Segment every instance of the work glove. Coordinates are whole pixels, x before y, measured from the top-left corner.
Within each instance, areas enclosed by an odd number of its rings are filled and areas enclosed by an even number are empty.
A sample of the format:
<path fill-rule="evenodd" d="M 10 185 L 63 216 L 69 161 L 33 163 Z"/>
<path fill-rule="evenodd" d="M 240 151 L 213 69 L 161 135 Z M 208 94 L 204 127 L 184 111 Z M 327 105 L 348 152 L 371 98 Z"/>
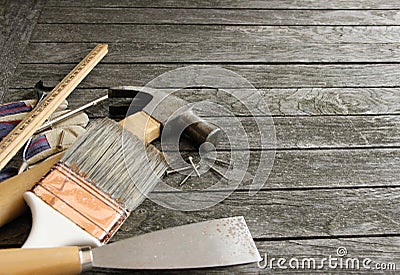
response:
<path fill-rule="evenodd" d="M 23 155 L 22 157 L 23 163 L 19 170 L 21 172 L 49 157 L 69 148 L 79 135 L 85 132 L 85 128 L 89 120 L 86 114 L 82 112 L 56 124 L 51 128 L 38 134 L 35 134 L 28 142 L 23 151 Z M 15 102 L 0 105 L 0 137 L 1 139 L 7 135 L 34 107 L 36 103 L 36 100 L 27 100 Z M 0 181 L 13 176 L 17 173 L 18 169 L 7 167 L 0 172 Z M 60 115 L 61 115 L 69 111 L 66 109 L 68 105 L 67 101 L 64 101 L 58 108 L 54 114 L 49 117 L 48 121 L 52 120 Z"/>

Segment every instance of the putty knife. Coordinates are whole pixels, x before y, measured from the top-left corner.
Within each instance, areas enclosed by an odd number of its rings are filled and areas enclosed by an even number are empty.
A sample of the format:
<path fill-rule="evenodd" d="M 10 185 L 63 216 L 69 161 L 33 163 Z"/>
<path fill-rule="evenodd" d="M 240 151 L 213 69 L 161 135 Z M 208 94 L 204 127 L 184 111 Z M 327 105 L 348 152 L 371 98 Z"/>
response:
<path fill-rule="evenodd" d="M 92 249 L 88 248 L 71 247 L 26 249 L 8 249 L 0 250 L 0 262 L 1 270 L 7 274 L 26 274 L 30 273 L 47 274 L 75 274 L 95 268 L 132 269 L 180 269 L 214 267 L 248 263 L 260 261 L 261 258 L 243 217 L 231 217 L 186 225 L 162 230 L 115 242 L 104 246 Z"/>

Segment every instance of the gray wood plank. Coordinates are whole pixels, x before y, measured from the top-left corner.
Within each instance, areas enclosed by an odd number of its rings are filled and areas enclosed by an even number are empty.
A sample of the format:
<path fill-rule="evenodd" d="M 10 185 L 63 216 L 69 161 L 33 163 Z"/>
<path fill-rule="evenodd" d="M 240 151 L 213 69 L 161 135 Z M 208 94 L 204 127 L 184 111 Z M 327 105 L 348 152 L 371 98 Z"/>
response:
<path fill-rule="evenodd" d="M 279 0 L 260 1 L 258 0 L 239 0 L 241 1 L 231 0 L 216 1 L 204 0 L 189 1 L 181 0 L 166 0 L 168 1 L 160 0 L 153 1 L 139 0 L 132 0 L 110 1 L 96 0 L 74 1 L 63 0 L 59 1 L 55 0 L 49 0 L 46 6 L 67 6 L 90 7 L 172 7 L 179 8 L 183 7 L 194 8 L 207 8 L 211 7 L 216 8 L 243 8 L 266 9 L 349 9 L 398 9 L 398 2 L 394 0 L 379 1 L 367 0 L 355 1 L 357 0 L 337 0 L 333 1 L 327 0 L 307 0 L 303 1 Z"/>
<path fill-rule="evenodd" d="M 5 225 L 0 228 L 0 248 L 21 247 L 27 238 L 29 234 L 31 228 L 31 224 L 32 220 L 30 211 L 10 223 Z"/>
<path fill-rule="evenodd" d="M 387 274 L 394 266 L 398 270 L 399 262 L 399 257 L 398 248 L 400 240 L 399 237 L 362 237 L 358 238 L 343 238 L 299 240 L 272 240 L 266 241 L 256 240 L 256 244 L 261 256 L 269 261 L 273 258 L 284 258 L 288 260 L 297 258 L 301 264 L 302 259 L 312 258 L 320 265 L 322 259 L 331 257 L 338 258 L 337 252 L 338 248 L 344 247 L 349 253 L 341 258 L 344 259 L 343 268 L 339 268 L 339 262 L 337 268 L 329 268 L 328 262 L 323 268 L 318 269 L 308 268 L 305 264 L 303 268 L 293 269 L 284 269 L 278 268 L 274 260 L 272 268 L 270 264 L 261 269 L 255 264 L 241 265 L 217 269 L 197 270 L 186 270 L 185 273 L 192 274 L 204 274 L 205 271 L 214 274 L 231 272 L 235 273 L 255 273 L 262 272 L 262 274 L 283 274 L 303 272 L 324 273 L 328 271 L 332 274 L 343 274 L 344 270 L 348 274 L 358 274 L 362 271 L 367 272 L 368 266 L 374 270 L 374 274 Z M 20 247 L 27 236 L 30 228 L 30 220 L 27 215 L 17 221 L 19 227 L 16 227 L 17 223 L 4 227 L 0 231 L 0 247 Z M 181 274 L 181 271 L 135 271 L 131 270 L 128 274 Z M 89 274 L 108 274 L 123 273 L 122 271 L 112 270 L 95 270 L 97 271 Z M 358 261 L 360 268 L 351 269 L 351 263 L 346 265 L 347 259 L 355 259 L 356 267 Z M 387 269 L 382 271 L 377 270 L 377 264 L 387 264 Z M 125 235 L 117 234 L 112 241 L 119 240 L 129 236 Z M 365 259 L 372 261 L 364 267 L 362 263 Z M 20 235 L 15 239 L 17 231 Z M 263 267 L 264 262 L 259 264 Z"/>
<path fill-rule="evenodd" d="M 243 215 L 245 218 L 254 238 L 280 239 L 285 238 L 348 236 L 360 236 L 394 234 L 398 234 L 400 225 L 396 218 L 399 213 L 398 200 L 399 188 L 382 188 L 374 189 L 366 188 L 364 189 L 357 189 L 298 191 L 263 191 L 254 196 L 249 196 L 247 192 L 235 192 L 221 203 L 204 210 L 190 212 L 167 209 L 147 200 L 139 207 L 127 221 L 118 233 L 118 238 L 124 238 L 169 227 L 216 218 Z M 204 199 L 212 200 L 218 193 L 212 192 L 206 195 Z M 177 198 L 184 197 L 190 199 L 191 193 L 181 193 Z"/>
<path fill-rule="evenodd" d="M 263 268 L 259 268 L 256 263 L 229 267 L 194 270 L 185 270 L 185 274 L 295 274 L 327 274 L 366 274 L 370 273 L 379 274 L 395 273 L 399 266 L 399 255 L 398 251 L 399 241 L 399 237 L 375 237 L 373 238 L 352 238 L 326 239 L 299 240 L 281 241 L 267 241 L 269 242 L 256 241 L 256 245 L 263 258 L 267 258 L 273 265 L 263 266 L 264 262 L 260 263 Z M 171 270 L 173 271 L 129 271 L 129 274 L 181 274 L 181 271 Z M 339 257 L 337 253 L 338 248 L 344 248 L 348 251 L 348 255 Z M 117 272 L 114 270 L 97 270 L 98 274 L 107 274 Z M 287 261 L 280 268 L 277 263 L 279 258 L 283 258 Z M 332 259 L 330 266 L 328 261 L 330 255 Z M 290 268 L 289 263 L 292 259 L 292 268 Z M 300 262 L 296 265 L 295 259 Z M 309 266 L 308 259 L 312 261 Z"/>
<path fill-rule="evenodd" d="M 241 125 L 246 132 L 246 136 L 236 136 L 234 144 L 225 135 L 217 148 L 221 150 L 240 149 L 296 149 L 323 148 L 327 149 L 332 148 L 371 148 L 380 147 L 391 148 L 400 146 L 400 117 L 396 115 L 362 116 L 308 116 L 274 117 L 273 122 L 267 117 L 259 117 L 259 126 L 254 119 L 250 117 L 240 117 L 228 116 L 224 113 L 216 113 L 212 112 L 208 109 L 202 109 L 197 113 L 203 116 L 208 116 L 205 119 L 217 125 L 230 135 L 234 134 L 238 124 Z M 91 118 L 96 118 L 108 116 L 108 111 L 107 104 L 103 104 L 87 111 Z M 276 132 L 276 139 L 271 137 L 260 141 L 260 131 L 265 131 L 273 126 Z M 90 100 L 86 96 L 85 99 L 81 99 L 79 104 L 71 103 L 70 108 L 77 108 Z M 229 105 L 222 104 L 229 109 Z"/>
<path fill-rule="evenodd" d="M 383 62 L 400 62 L 400 43 L 339 43 L 325 44 L 296 42 L 283 44 L 266 41 L 262 43 L 256 42 L 252 43 L 244 42 L 220 42 L 216 43 L 210 42 L 188 43 L 109 43 L 109 52 L 106 60 L 110 63 L 163 62 L 191 62 L 195 63 L 206 62 L 220 63 L 233 62 L 269 63 L 292 63 L 301 62 L 305 63 L 360 62 L 370 63 Z M 22 63 L 57 63 L 80 62 L 82 54 L 88 52 L 95 47 L 95 43 L 30 43 L 21 59 Z"/>
<path fill-rule="evenodd" d="M 300 191 L 263 191 L 254 196 L 249 196 L 247 192 L 235 192 L 222 202 L 205 210 L 188 212 L 164 208 L 146 199 L 141 206 L 135 210 L 118 232 L 115 239 L 121 239 L 170 227 L 217 218 L 241 215 L 245 217 L 250 230 L 255 239 L 282 240 L 280 239 L 331 237 L 331 238 L 394 235 L 398 235 L 400 225 L 396 218 L 399 214 L 398 200 L 399 188 L 366 188 L 364 189 L 356 189 Z M 207 194 L 208 200 L 220 194 L 213 192 Z M 2 236 L 2 245 L 8 243 L 7 236 Z M 190 193 L 185 193 L 181 195 L 190 198 Z"/>
<path fill-rule="evenodd" d="M 318 150 L 322 148 L 352 147 L 354 148 L 382 146 L 398 146 L 398 116 L 367 116 L 329 117 L 274 117 L 277 134 L 277 142 L 278 148 L 308 148 L 319 149 L 314 151 L 278 151 L 276 155 L 273 169 L 269 181 L 268 188 L 293 188 L 306 186 L 355 186 L 398 185 L 397 171 L 400 165 L 398 151 L 386 149 L 374 150 Z M 258 138 L 258 130 L 250 118 L 238 118 L 246 127 L 250 145 L 254 149 L 260 148 L 260 142 Z M 73 93 L 79 101 L 69 100 L 72 108 L 80 106 L 89 100 L 101 96 L 88 93 L 88 90 L 78 90 Z M 107 104 L 103 104 L 87 111 L 91 118 L 107 116 Z M 253 152 L 248 171 L 249 175 L 254 175 L 258 166 L 259 152 Z M 206 176 L 207 182 L 213 183 L 213 179 L 218 180 L 211 172 Z M 241 185 L 247 188 L 251 183 L 251 178 L 247 177 Z M 182 176 L 178 175 L 171 179 L 175 184 L 182 180 Z M 14 99 L 32 98 L 32 91 L 26 91 L 26 96 Z M 220 152 L 222 159 L 229 160 L 230 154 Z M 223 142 L 220 148 L 230 149 L 229 143 Z M 193 189 L 202 187 L 191 183 L 186 186 Z M 193 149 L 184 146 L 185 151 Z"/>
<path fill-rule="evenodd" d="M 207 25 L 212 24 L 247 25 L 359 25 L 399 25 L 400 22 L 399 17 L 400 11 L 396 10 L 266 10 L 218 9 L 196 9 L 134 8 L 92 8 L 70 7 L 48 7 L 44 9 L 39 21 L 41 23 L 102 23 L 106 22 L 110 24 L 114 23 L 155 24 L 203 24 Z"/>
<path fill-rule="evenodd" d="M 400 146 L 400 116 L 358 116 L 322 117 L 314 116 L 312 117 L 274 117 L 273 122 L 267 118 L 261 118 L 258 127 L 254 119 L 245 117 L 238 118 L 230 117 L 207 117 L 206 120 L 220 127 L 224 132 L 228 133 L 228 137 L 224 136 L 221 140 L 217 148 L 220 150 L 240 150 L 247 149 L 258 150 L 262 148 L 269 150 L 274 149 L 313 149 L 317 148 L 321 149 L 338 148 L 388 148 Z M 270 136 L 260 141 L 260 131 L 267 131 Z M 243 136 L 238 133 L 237 125 L 241 125 L 247 134 Z M 276 135 L 276 141 L 268 129 L 275 129 Z M 203 115 L 208 114 L 205 111 Z"/>
<path fill-rule="evenodd" d="M 327 44 L 340 43 L 398 43 L 400 40 L 400 26 L 230 26 L 184 25 L 162 25 L 106 24 L 38 24 L 31 38 L 31 42 L 93 42 L 97 41 L 108 42 L 139 42 L 144 43 L 183 42 L 204 42 L 204 41 L 216 43 L 239 42 L 247 41 L 249 43 L 297 43 L 301 41 L 305 43 Z"/>
<path fill-rule="evenodd" d="M 8 1 L 3 4 L 3 9 L 0 13 L 4 13 L 4 16 L 1 21 L 0 28 L 1 26 L 0 41 L 0 64 L 2 64 L 0 72 L 0 102 L 4 95 L 8 90 L 9 84 L 19 61 L 19 59 L 24 49 L 27 44 L 40 12 L 45 1 L 39 0 L 37 1 L 20 1 L 16 2 L 12 1 Z"/>
<path fill-rule="evenodd" d="M 316 115 L 369 115 L 400 114 L 400 88 L 294 88 L 292 89 L 260 89 L 257 93 L 245 91 L 249 105 L 256 106 L 260 99 L 263 99 L 269 111 L 257 110 L 256 114 L 261 115 L 283 116 L 307 115 L 311 116 Z M 204 100 L 221 104 L 227 108 L 234 114 L 238 116 L 249 116 L 253 114 L 241 104 L 238 99 L 230 95 L 223 91 L 215 89 L 186 89 L 174 93 L 178 96 L 190 102 L 194 102 Z M 107 89 L 85 89 L 77 88 L 69 97 L 70 108 L 76 108 L 82 106 L 88 102 L 107 94 Z M 17 101 L 23 99 L 35 98 L 35 94 L 32 89 L 11 89 L 5 96 L 4 102 Z M 90 109 L 88 111 L 92 117 L 99 117 L 108 116 L 108 104 L 116 106 L 115 100 L 110 100 L 109 103 L 104 103 Z M 126 106 L 130 104 L 131 99 L 121 101 L 121 106 Z"/>
<path fill-rule="evenodd" d="M 238 188 L 242 190 L 253 189 L 253 177 L 258 173 L 265 177 L 264 190 L 277 189 L 328 188 L 342 187 L 351 188 L 371 186 L 387 187 L 392 186 L 399 186 L 398 170 L 400 165 L 399 153 L 398 149 L 373 149 L 366 150 L 344 149 L 338 150 L 331 149 L 327 150 L 280 150 L 276 151 L 272 168 L 269 174 L 263 169 L 257 172 L 261 151 L 254 151 L 250 152 L 248 167 L 242 167 L 246 173 Z M 179 190 L 202 190 L 216 184 L 222 179 L 209 170 L 202 175 L 201 181 L 195 177 L 189 179 L 183 187 L 178 186 L 186 175 L 178 174 L 172 174 L 164 179 L 168 184 Z M 235 157 L 227 152 L 220 152 L 216 155 L 218 159 L 239 163 L 241 156 L 245 157 L 246 153 L 235 152 Z M 216 190 L 233 190 L 237 182 L 226 183 L 222 181 Z M 195 156 L 195 152 L 183 152 L 183 157 L 187 160 L 188 155 Z M 226 165 L 215 165 L 221 172 L 225 173 Z"/>
<path fill-rule="evenodd" d="M 364 88 L 383 87 L 390 88 L 400 86 L 399 64 L 346 64 L 316 65 L 225 65 L 221 66 L 236 73 L 245 78 L 257 88 L 345 88 L 353 88 L 360 87 Z M 185 66 L 184 64 L 103 64 L 107 61 L 107 57 L 98 65 L 80 85 L 80 87 L 91 88 L 104 88 L 121 85 L 144 85 L 162 74 Z M 71 64 L 25 64 L 20 66 L 10 87 L 15 88 L 31 88 L 40 79 L 47 81 L 51 85 L 55 85 L 75 66 Z M 174 78 L 168 78 L 159 83 L 159 87 L 170 87 L 179 88 L 176 83 L 182 76 L 177 74 Z M 224 79 L 215 79 L 215 81 L 223 82 L 219 88 L 237 88 L 236 80 L 228 77 Z M 193 75 L 189 81 L 195 85 L 197 76 Z"/>

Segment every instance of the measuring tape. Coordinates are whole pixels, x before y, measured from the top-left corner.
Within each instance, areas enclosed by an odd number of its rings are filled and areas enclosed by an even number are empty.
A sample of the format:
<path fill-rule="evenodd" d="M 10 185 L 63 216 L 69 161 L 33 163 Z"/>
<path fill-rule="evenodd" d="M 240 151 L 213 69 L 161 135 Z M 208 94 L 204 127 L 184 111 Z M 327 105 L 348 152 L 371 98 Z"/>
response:
<path fill-rule="evenodd" d="M 99 44 L 48 94 L 0 143 L 0 170 L 5 167 L 5 166 L 25 143 L 66 98 L 88 74 L 108 52 L 108 44 Z"/>

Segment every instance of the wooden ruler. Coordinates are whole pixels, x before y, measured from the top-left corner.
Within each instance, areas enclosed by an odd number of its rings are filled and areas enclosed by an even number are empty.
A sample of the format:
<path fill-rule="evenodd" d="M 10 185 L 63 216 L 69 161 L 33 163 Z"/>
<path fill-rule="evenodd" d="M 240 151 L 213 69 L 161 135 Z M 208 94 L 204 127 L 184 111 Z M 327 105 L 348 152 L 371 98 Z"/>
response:
<path fill-rule="evenodd" d="M 5 166 L 25 143 L 66 98 L 88 74 L 108 52 L 108 44 L 99 44 L 48 94 L 0 143 L 0 169 L 4 168 Z"/>

